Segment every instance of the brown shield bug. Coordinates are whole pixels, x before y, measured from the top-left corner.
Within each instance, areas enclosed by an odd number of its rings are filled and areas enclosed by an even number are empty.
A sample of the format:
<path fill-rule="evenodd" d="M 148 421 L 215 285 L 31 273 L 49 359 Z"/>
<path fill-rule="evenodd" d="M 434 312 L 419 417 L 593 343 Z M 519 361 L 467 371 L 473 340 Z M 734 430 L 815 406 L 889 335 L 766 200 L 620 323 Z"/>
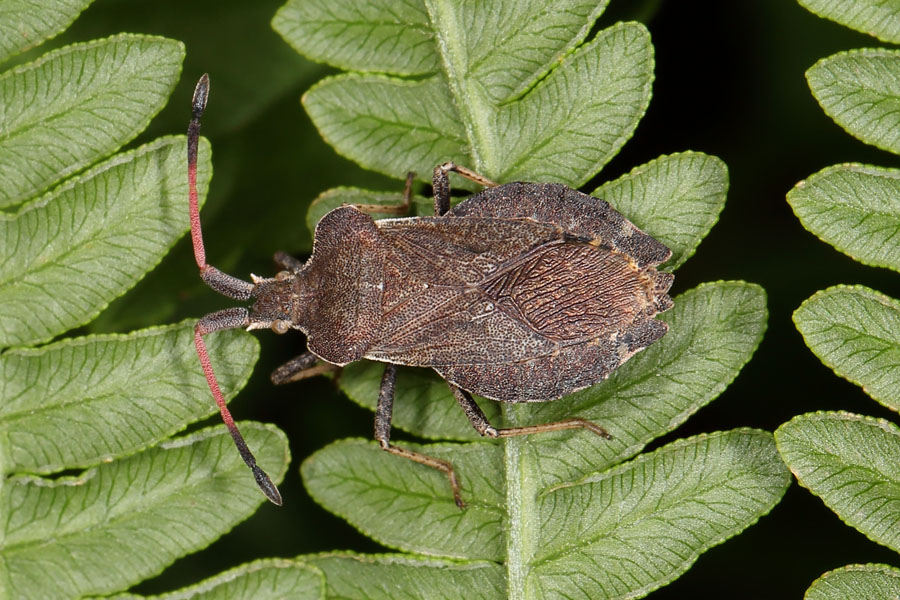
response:
<path fill-rule="evenodd" d="M 550 401 L 601 381 L 634 354 L 665 335 L 668 326 L 654 317 L 674 304 L 667 294 L 675 276 L 655 269 L 672 255 L 668 248 L 633 225 L 606 202 L 557 183 L 497 183 L 449 162 L 433 169 L 434 216 L 374 220 L 357 206 L 343 206 L 325 214 L 316 227 L 312 256 L 305 264 L 280 252 L 274 257 L 281 270 L 274 278 L 252 277 L 252 284 L 226 274 L 206 263 L 197 202 L 196 173 L 199 122 L 207 101 L 209 81 L 205 74 L 195 88 L 188 137 L 189 204 L 193 247 L 202 280 L 214 290 L 237 301 L 256 299 L 251 308 L 232 308 L 206 315 L 195 326 L 195 346 L 212 393 L 239 451 L 265 495 L 275 504 L 282 504 L 278 490 L 257 463 L 234 424 L 216 380 L 202 336 L 211 332 L 233 328 L 270 328 L 279 335 L 296 328 L 306 334 L 308 351 L 276 370 L 271 379 L 278 384 L 365 358 L 386 363 L 375 415 L 375 437 L 386 451 L 442 471 L 448 477 L 456 505 L 463 506 L 455 470 L 448 462 L 390 444 L 390 430 L 397 365 L 431 367 L 445 380 L 477 432 L 495 438 L 582 427 L 609 439 L 607 431 L 582 418 L 502 430 L 491 426 L 470 393 L 506 403 Z M 452 171 L 487 187 L 451 209 L 448 173 Z M 406 205 L 411 196 L 412 173 L 403 196 Z"/>

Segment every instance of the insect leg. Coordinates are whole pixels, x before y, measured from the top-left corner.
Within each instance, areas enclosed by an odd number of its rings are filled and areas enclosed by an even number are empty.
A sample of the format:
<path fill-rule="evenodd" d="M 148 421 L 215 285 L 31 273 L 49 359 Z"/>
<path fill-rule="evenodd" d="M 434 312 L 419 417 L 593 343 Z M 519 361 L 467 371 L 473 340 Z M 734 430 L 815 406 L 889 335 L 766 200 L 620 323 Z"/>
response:
<path fill-rule="evenodd" d="M 249 324 L 248 311 L 244 308 L 234 308 L 223 310 L 207 315 L 199 320 L 195 326 L 195 347 L 211 392 L 218 407 L 223 421 L 231 436 L 243 460 L 253 473 L 257 484 L 269 500 L 280 507 L 282 503 L 282 498 L 277 488 L 266 473 L 257 464 L 254 456 L 251 452 L 233 420 L 215 376 L 203 337 L 207 334 L 219 330 L 245 327 Z"/>
<path fill-rule="evenodd" d="M 435 167 L 433 174 L 434 216 L 442 216 L 450 209 L 450 186 L 448 173 L 452 171 L 472 181 L 487 187 L 496 187 L 498 184 L 487 178 L 467 168 L 457 165 L 451 161 Z"/>
<path fill-rule="evenodd" d="M 390 443 L 391 424 L 397 367 L 393 364 L 387 364 L 383 376 L 376 410 L 374 430 L 376 439 L 384 450 L 392 454 L 409 459 L 426 466 L 437 469 L 446 475 L 450 483 L 454 500 L 457 506 L 462 509 L 465 505 L 460 494 L 460 486 L 453 467 L 449 462 L 395 446 Z"/>
<path fill-rule="evenodd" d="M 408 215 L 410 207 L 412 192 L 412 186 L 416 173 L 411 171 L 407 173 L 405 186 L 403 195 L 400 203 L 394 204 L 353 204 L 352 206 L 365 213 L 370 214 L 379 214 Z"/>
<path fill-rule="evenodd" d="M 272 372 L 270 378 L 273 384 L 279 385 L 297 381 L 321 374 L 335 371 L 341 368 L 321 360 L 317 356 L 310 352 L 306 352 L 292 359 Z"/>
<path fill-rule="evenodd" d="M 586 429 L 606 439 L 612 439 L 611 435 L 603 428 L 585 419 L 576 417 L 555 422 L 530 426 L 496 429 L 488 421 L 483 412 L 469 393 L 455 385 L 450 385 L 454 395 L 475 429 L 483 436 L 494 438 L 510 437 L 544 432 L 574 429 Z"/>
<path fill-rule="evenodd" d="M 450 384 L 450 387 L 458 403 L 464 411 L 473 426 L 480 435 L 493 438 L 499 437 L 498 430 L 490 424 L 483 412 L 469 393 L 454 385 Z"/>

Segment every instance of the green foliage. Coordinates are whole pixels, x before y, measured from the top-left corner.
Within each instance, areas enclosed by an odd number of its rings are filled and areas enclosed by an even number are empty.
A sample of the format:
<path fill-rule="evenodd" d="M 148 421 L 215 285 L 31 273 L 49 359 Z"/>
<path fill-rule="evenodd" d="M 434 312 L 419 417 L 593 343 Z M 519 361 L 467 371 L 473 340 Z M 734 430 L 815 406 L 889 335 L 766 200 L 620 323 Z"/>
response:
<path fill-rule="evenodd" d="M 728 173 L 726 164 L 716 157 L 697 152 L 685 152 L 657 158 L 646 164 L 636 167 L 628 174 L 599 186 L 592 194 L 609 202 L 640 228 L 666 244 L 674 254 L 666 264 L 667 270 L 674 270 L 692 256 L 701 241 L 715 224 L 724 205 L 728 184 Z"/>
<path fill-rule="evenodd" d="M 900 501 L 900 475 L 893 466 L 900 455 L 900 429 L 889 422 L 847 413 L 813 413 L 796 417 L 776 430 L 778 450 L 801 484 L 823 500 L 845 522 L 880 543 L 900 552 L 900 541 L 893 531 L 900 515 L 895 509 Z M 874 399 L 894 411 L 900 410 L 897 392 L 900 377 L 900 302 L 865 287 L 838 285 L 816 293 L 794 311 L 794 321 L 809 348 L 837 374 L 857 384 Z M 786 196 L 804 227 L 824 241 L 857 260 L 870 265 L 900 270 L 900 259 L 894 239 L 900 229 L 900 170 L 844 163 L 824 169 L 797 184 Z M 837 53 L 817 62 L 806 73 L 811 92 L 828 115 L 855 138 L 900 155 L 897 114 L 900 107 L 900 53 L 893 50 L 865 49 Z M 892 3 L 836 0 L 800 0 L 811 11 L 887 41 L 900 40 L 900 13 Z M 852 566 L 826 574 L 808 589 L 806 598 L 896 598 L 897 574 L 884 568 Z"/>
<path fill-rule="evenodd" d="M 888 43 L 900 43 L 900 8 L 894 3 L 881 0 L 799 0 L 800 4 L 812 12 L 820 16 L 834 21 L 861 32 L 866 33 Z"/>
<path fill-rule="evenodd" d="M 787 195 L 788 201 L 805 228 L 840 251 L 866 264 L 900 271 L 900 250 L 893 239 L 900 230 L 900 170 L 853 164 L 844 164 L 829 167 L 798 183 Z"/>
<path fill-rule="evenodd" d="M 38 45 L 62 31 L 72 23 L 77 17 L 93 0 L 46 0 L 38 7 L 30 0 L 6 0 L 0 10 L 0 64 L 18 54 Z"/>
<path fill-rule="evenodd" d="M 558 597 L 613 598 L 639 597 L 675 579 L 704 551 L 743 530 L 776 504 L 790 481 L 777 456 L 771 434 L 743 429 L 680 440 L 613 469 L 584 472 L 576 479 L 534 490 L 532 481 L 553 465 L 575 454 L 561 449 L 551 456 L 546 447 L 532 448 L 534 442 L 499 445 L 478 442 L 463 446 L 431 445 L 424 448 L 429 454 L 453 461 L 470 483 L 463 479 L 470 505 L 462 512 L 450 501 L 445 478 L 431 475 L 409 461 L 399 461 L 381 451 L 375 443 L 345 439 L 317 453 L 303 464 L 305 481 L 316 499 L 383 543 L 409 552 L 454 558 L 473 568 L 477 577 L 490 577 L 492 590 L 481 590 L 481 598 L 545 598 Z M 393 566 L 369 566 L 370 578 L 350 580 L 362 592 L 357 597 L 368 597 L 391 577 Z M 441 598 L 440 571 L 419 569 L 416 598 Z M 506 578 L 498 581 L 499 569 L 483 562 L 487 560 L 502 563 Z M 336 579 L 326 569 L 329 585 L 341 588 L 348 584 Z"/>
<path fill-rule="evenodd" d="M 196 366 L 192 322 L 179 325 L 142 330 L 128 335 L 90 336 L 65 340 L 37 348 L 12 349 L 0 355 L 0 443 L 4 472 L 52 473 L 69 468 L 88 466 L 131 454 L 181 430 L 185 424 L 208 416 L 216 410 L 209 398 L 205 378 Z M 253 338 L 232 331 L 210 338 L 210 351 L 215 357 L 223 391 L 230 399 L 247 381 L 259 347 Z"/>
<path fill-rule="evenodd" d="M 125 34 L 64 46 L 0 74 L 0 131 L 0 276 L 0 472 L 0 575 L 3 597 L 64 598 L 121 591 L 161 571 L 175 559 L 207 546 L 253 512 L 263 499 L 222 426 L 172 440 L 170 436 L 215 411 L 193 349 L 191 323 L 114 335 L 69 338 L 38 346 L 88 322 L 151 270 L 188 228 L 185 137 L 160 137 L 126 152 L 111 154 L 135 138 L 165 103 L 179 77 L 185 49 L 180 42 L 155 36 Z M 60 32 L 85 7 L 86 2 L 6 2 L 0 25 L 0 58 L 5 59 Z M 223 389 L 230 398 L 245 384 L 259 349 L 246 334 L 230 332 L 210 338 L 211 359 L 221 368 Z M 275 429 L 251 423 L 242 427 L 248 442 L 271 475 L 283 477 L 290 459 L 285 438 Z M 203 202 L 211 173 L 209 143 L 201 143 L 199 190 Z"/>
<path fill-rule="evenodd" d="M 860 598 L 865 598 L 873 600 L 889 600 L 900 596 L 900 570 L 886 565 L 871 565 L 849 565 L 826 573 L 812 584 L 805 596 L 805 600 L 856 600 Z"/>
<path fill-rule="evenodd" d="M 218 426 L 179 439 L 171 440 L 127 458 L 98 465 L 78 476 L 50 481 L 22 474 L 6 481 L 0 495 L 0 511 L 3 515 L 2 570 L 10 597 L 33 598 L 67 598 L 90 594 L 102 594 L 120 590 L 160 571 L 178 557 L 204 547 L 252 513 L 261 502 L 259 491 L 248 479 L 247 470 L 224 427 Z M 274 428 L 244 422 L 244 433 L 262 463 L 277 477 L 283 476 L 288 460 L 287 439 Z"/>
<path fill-rule="evenodd" d="M 457 561 L 410 555 L 356 555 L 348 553 L 333 553 L 306 557 L 306 561 L 322 570 L 327 581 L 327 597 L 351 600 L 394 600 L 398 598 L 433 598 L 443 600 L 451 600 L 461 597 L 471 600 L 486 600 L 503 597 L 505 575 L 501 566 L 494 562 L 473 560 Z"/>
<path fill-rule="evenodd" d="M 900 514 L 900 428 L 885 420 L 845 413 L 812 413 L 796 417 L 778 429 L 775 434 L 779 450 L 800 483 L 821 498 L 843 520 L 877 542 L 900 552 L 900 532 L 896 527 Z"/>
<path fill-rule="evenodd" d="M 174 295 L 168 279 L 121 300 L 187 229 L 183 137 L 162 137 L 113 154 L 134 140 L 166 102 L 180 75 L 183 45 L 160 37 L 125 34 L 58 48 L 1 74 L 0 149 L 0 305 L 0 469 L 0 578 L 9 597 L 109 596 L 152 576 L 180 557 L 207 545 L 249 515 L 263 500 L 221 426 L 169 438 L 214 410 L 192 348 L 190 323 L 114 335 L 56 338 L 93 320 L 117 297 L 117 308 L 90 325 L 96 332 L 170 313 Z M 671 333 L 600 384 L 562 400 L 537 406 L 484 405 L 494 423 L 531 424 L 577 415 L 599 422 L 615 435 L 610 442 L 584 432 L 561 432 L 499 443 L 479 441 L 440 380 L 426 372 L 403 370 L 398 381 L 396 425 L 421 437 L 468 441 L 423 447 L 457 466 L 469 508 L 455 508 L 442 475 L 383 453 L 371 441 L 343 440 L 312 456 L 302 470 L 318 501 L 401 554 L 381 555 L 326 554 L 248 563 L 161 598 L 276 597 L 418 598 L 639 597 L 679 577 L 707 549 L 742 531 L 777 504 L 788 482 L 770 433 L 740 428 L 672 442 L 646 455 L 639 452 L 721 394 L 749 359 L 763 335 L 767 315 L 763 289 L 744 282 L 717 282 L 682 293 L 665 317 Z M 299 52 L 347 71 L 319 82 L 303 99 L 315 124 L 340 154 L 393 177 L 413 168 L 426 180 L 433 166 L 450 158 L 503 182 L 518 179 L 584 184 L 619 151 L 648 107 L 653 76 L 653 47 L 643 24 L 622 23 L 596 30 L 606 1 L 419 3 L 369 2 L 287 2 L 272 24 Z M 625 215 L 674 249 L 669 271 L 686 262 L 720 215 L 728 184 L 727 169 L 716 157 L 688 151 L 658 158 L 595 190 Z M 214 79 L 218 128 L 236 131 L 300 80 L 263 40 L 265 60 L 254 63 L 238 45 L 219 44 L 241 67 Z M 0 61 L 65 29 L 88 2 L 12 2 L 0 9 Z M 222 332 L 207 338 L 214 366 L 229 399 L 245 384 L 258 348 L 244 332 Z M 242 239 L 277 245 L 299 227 L 267 198 L 276 187 L 258 173 L 253 218 L 240 223 Z M 201 21 L 223 39 L 243 28 L 254 3 L 229 2 L 214 14 L 200 2 L 178 14 L 188 37 Z M 241 426 L 258 460 L 278 481 L 289 462 L 286 440 L 277 430 L 251 423 Z M 377 366 L 361 364 L 346 368 L 339 383 L 356 402 L 372 405 L 381 373 Z M 336 202 L 395 203 L 399 195 L 348 188 L 326 192 L 308 216 L 312 221 Z M 229 153 L 216 181 L 229 191 L 249 152 Z M 154 30 L 161 12 L 140 6 L 133 29 Z M 200 160 L 201 201 L 210 182 L 210 146 L 203 141 Z M 431 200 L 416 196 L 413 214 L 429 214 Z M 106 16 L 130 3 L 109 3 Z"/>
<path fill-rule="evenodd" d="M 524 179 L 581 185 L 607 162 L 630 137 L 649 103 L 653 66 L 652 46 L 646 29 L 638 23 L 620 24 L 601 31 L 592 41 L 581 44 L 605 5 L 594 0 L 570 0 L 549 10 L 546 1 L 516 2 L 505 0 L 470 6 L 430 1 L 413 11 L 380 0 L 368 2 L 369 10 L 380 15 L 388 11 L 393 24 L 375 34 L 358 25 L 358 8 L 322 2 L 290 2 L 274 17 L 274 27 L 293 46 L 312 59 L 327 61 L 341 68 L 379 73 L 349 73 L 323 80 L 304 95 L 304 106 L 325 139 L 341 154 L 368 168 L 401 178 L 410 169 L 427 176 L 436 164 L 453 159 L 501 182 Z M 399 30 L 417 31 L 406 43 L 421 47 L 428 40 L 430 48 L 420 50 L 411 79 L 407 63 L 397 58 L 404 48 L 383 42 Z M 328 12 L 328 19 L 305 20 L 310 12 Z M 335 51 L 335 47 L 360 49 Z M 324 38 L 325 32 L 341 33 Z"/>
<path fill-rule="evenodd" d="M 175 41 L 150 36 L 120 35 L 106 39 L 68 46 L 45 55 L 33 62 L 15 68 L 0 75 L 0 95 L 4 100 L 3 126 L 5 134 L 0 143 L 0 209 L 14 206 L 36 196 L 64 178 L 114 151 L 135 137 L 162 107 L 177 79 L 184 53 L 183 45 Z M 90 77 L 85 76 L 84 69 L 90 69 Z"/>
<path fill-rule="evenodd" d="M 0 316 L 0 346 L 41 343 L 92 319 L 113 299 L 120 295 L 157 264 L 187 227 L 187 215 L 184 209 L 187 187 L 184 163 L 185 147 L 184 137 L 164 137 L 145 145 L 132 152 L 120 153 L 27 204 L 14 214 L 0 215 L 0 244 L 4 258 L 0 273 L 0 300 L 7 308 Z M 209 180 L 209 146 L 205 143 L 201 152 L 206 156 L 202 181 L 205 190 Z"/>
<path fill-rule="evenodd" d="M 810 89 L 828 116 L 853 136 L 865 142 L 894 153 L 900 153 L 900 115 L 900 52 L 880 49 L 862 49 L 835 54 L 821 60 L 808 70 L 806 74 Z"/>
<path fill-rule="evenodd" d="M 809 347 L 822 361 L 839 375 L 861 386 L 871 397 L 895 411 L 900 410 L 900 397 L 896 394 L 900 386 L 900 302 L 862 286 L 836 286 L 817 293 L 802 304 L 794 313 L 794 321 Z"/>
<path fill-rule="evenodd" d="M 675 308 L 663 315 L 671 331 L 600 384 L 556 401 L 529 406 L 481 402 L 491 422 L 519 426 L 579 416 L 600 424 L 614 436 L 609 442 L 583 430 L 463 444 L 406 445 L 454 463 L 468 507 L 457 509 L 443 474 L 383 453 L 375 442 L 345 440 L 318 451 L 301 469 L 308 490 L 318 502 L 376 540 L 405 554 L 367 557 L 335 555 L 307 559 L 325 572 L 329 593 L 339 597 L 496 598 L 637 598 L 677 578 L 706 550 L 743 530 L 776 505 L 788 484 L 788 474 L 776 453 L 771 433 L 739 429 L 674 442 L 650 454 L 635 457 L 652 440 L 671 431 L 724 390 L 757 348 L 766 324 L 765 293 L 745 281 L 704 284 L 676 298 Z M 427 180 L 434 166 L 451 159 L 498 181 L 555 181 L 579 186 L 595 175 L 631 135 L 648 104 L 653 73 L 653 48 L 643 24 L 619 23 L 586 38 L 606 3 L 570 1 L 550 7 L 545 1 L 456 4 L 427 0 L 423 4 L 290 2 L 277 13 L 272 25 L 299 53 L 347 71 L 318 82 L 303 98 L 304 107 L 324 138 L 341 154 L 364 166 L 398 178 L 413 170 Z M 623 214 L 674 249 L 668 270 L 684 264 L 717 220 L 727 192 L 728 172 L 721 160 L 694 151 L 660 157 L 595 190 Z M 479 439 L 443 381 L 428 372 L 400 369 L 392 423 L 420 437 L 466 441 Z M 310 228 L 328 211 L 344 203 L 397 206 L 400 186 L 394 194 L 347 187 L 328 190 L 314 202 L 306 219 Z M 337 383 L 362 406 L 375 407 L 383 367 L 361 363 L 345 367 Z M 431 214 L 431 199 L 414 196 L 410 214 Z M 385 581 L 404 581 L 389 594 Z M 447 582 L 447 567 L 463 572 Z M 373 218 L 398 216 L 387 210 Z"/>
<path fill-rule="evenodd" d="M 287 598 L 298 600 L 324 600 L 325 596 L 324 584 L 322 572 L 314 567 L 293 560 L 281 559 L 266 559 L 243 564 L 197 584 L 169 593 L 149 597 L 130 594 L 124 594 L 107 597 L 116 600 L 139 600 L 147 597 L 156 600 L 277 600 Z"/>

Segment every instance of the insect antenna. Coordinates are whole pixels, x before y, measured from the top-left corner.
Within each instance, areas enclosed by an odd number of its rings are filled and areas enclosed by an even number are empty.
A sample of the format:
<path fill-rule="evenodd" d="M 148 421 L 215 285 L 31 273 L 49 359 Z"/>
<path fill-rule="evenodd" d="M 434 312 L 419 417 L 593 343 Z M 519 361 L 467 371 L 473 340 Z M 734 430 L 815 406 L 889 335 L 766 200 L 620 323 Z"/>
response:
<path fill-rule="evenodd" d="M 212 288 L 222 294 L 238 300 L 246 300 L 252 296 L 253 285 L 224 273 L 206 263 L 205 251 L 199 214 L 198 196 L 196 183 L 200 120 L 205 109 L 209 91 L 209 78 L 205 73 L 197 83 L 192 102 L 192 116 L 188 130 L 188 173 L 191 234 L 195 259 L 200 270 L 201 278 Z M 209 387 L 222 418 L 243 460 L 252 471 L 258 486 L 271 502 L 280 506 L 283 502 L 279 491 L 264 470 L 257 465 L 255 458 L 233 420 L 215 376 L 203 336 L 209 333 L 225 329 L 244 328 L 249 325 L 248 311 L 243 308 L 232 308 L 209 314 L 199 320 L 195 326 L 194 340 L 197 353 Z"/>

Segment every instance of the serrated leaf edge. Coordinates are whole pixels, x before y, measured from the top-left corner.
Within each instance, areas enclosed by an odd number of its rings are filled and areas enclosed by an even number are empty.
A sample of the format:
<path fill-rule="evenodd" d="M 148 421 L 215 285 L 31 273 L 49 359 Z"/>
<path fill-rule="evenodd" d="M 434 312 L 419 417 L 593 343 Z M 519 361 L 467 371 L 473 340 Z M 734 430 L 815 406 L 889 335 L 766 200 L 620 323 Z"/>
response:
<path fill-rule="evenodd" d="M 858 284 L 838 284 L 816 292 L 804 301 L 800 305 L 792 314 L 792 320 L 797 330 L 801 335 L 807 348 L 827 367 L 836 375 L 855 385 L 859 386 L 870 398 L 890 409 L 896 411 L 897 409 L 885 403 L 880 399 L 872 395 L 867 386 L 852 376 L 838 372 L 839 366 L 822 355 L 808 342 L 798 320 L 798 314 L 816 302 L 821 298 L 831 296 L 838 293 L 851 293 L 860 294 L 867 299 L 875 301 L 896 312 L 900 318 L 900 302 L 884 294 L 866 286 Z M 869 337 L 877 337 L 873 335 Z"/>

